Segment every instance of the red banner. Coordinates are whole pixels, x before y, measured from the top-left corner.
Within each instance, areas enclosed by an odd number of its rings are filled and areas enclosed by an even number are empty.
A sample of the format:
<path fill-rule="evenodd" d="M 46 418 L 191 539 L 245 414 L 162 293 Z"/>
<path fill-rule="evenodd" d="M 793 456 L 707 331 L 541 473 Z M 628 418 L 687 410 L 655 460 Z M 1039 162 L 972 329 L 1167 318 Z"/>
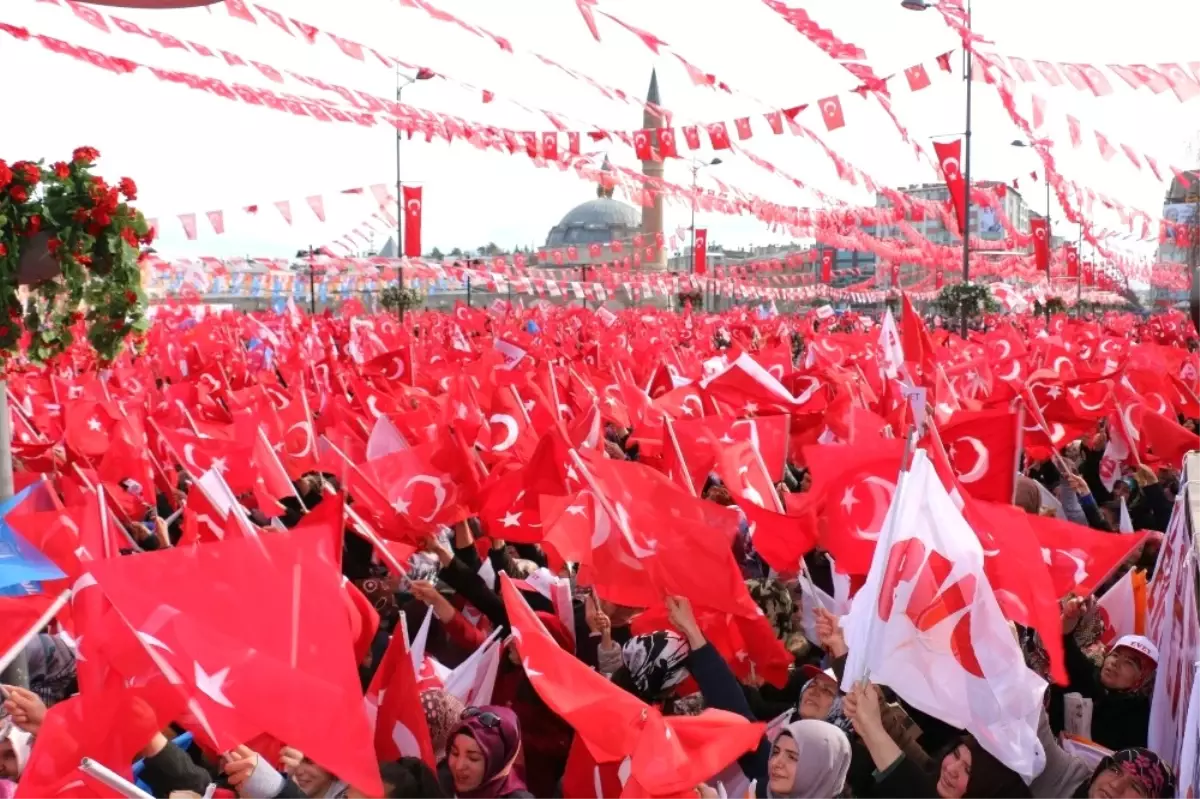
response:
<path fill-rule="evenodd" d="M 403 252 L 406 257 L 419 257 L 421 253 L 421 230 L 423 205 L 422 196 L 422 187 L 403 186 L 402 191 L 402 198 L 405 217 L 404 240 L 404 247 Z"/>
<path fill-rule="evenodd" d="M 1077 278 L 1079 275 L 1079 269 L 1078 252 L 1075 244 L 1066 244 L 1065 249 L 1066 275 L 1070 278 Z"/>
<path fill-rule="evenodd" d="M 707 229 L 695 229 L 695 240 L 693 258 L 693 270 L 696 275 L 707 274 Z"/>
<path fill-rule="evenodd" d="M 821 282 L 829 285 L 832 281 L 833 267 L 835 255 L 835 250 L 827 249 L 821 253 Z"/>
<path fill-rule="evenodd" d="M 959 225 L 959 234 L 965 234 L 966 228 L 966 187 L 961 166 L 961 157 L 962 143 L 960 139 L 949 143 L 934 142 L 933 146 L 938 157 L 940 166 L 951 198 Z"/>
<path fill-rule="evenodd" d="M 1041 271 L 1049 272 L 1049 235 L 1048 220 L 1044 218 L 1032 218 L 1030 222 L 1031 233 L 1033 237 L 1036 268 Z"/>
<path fill-rule="evenodd" d="M 1094 285 L 1094 266 L 1090 261 L 1084 263 L 1083 272 L 1083 279 L 1084 285 L 1090 287 Z"/>

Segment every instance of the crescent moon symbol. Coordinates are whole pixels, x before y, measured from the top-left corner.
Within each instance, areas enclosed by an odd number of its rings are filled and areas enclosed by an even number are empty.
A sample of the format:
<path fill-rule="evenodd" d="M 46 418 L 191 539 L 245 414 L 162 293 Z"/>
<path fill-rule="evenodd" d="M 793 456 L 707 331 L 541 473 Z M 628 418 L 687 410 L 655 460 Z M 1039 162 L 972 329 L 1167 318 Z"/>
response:
<path fill-rule="evenodd" d="M 308 426 L 306 422 L 298 422 L 288 428 L 286 435 L 290 436 L 293 430 L 297 428 L 303 428 L 305 442 L 302 451 L 294 453 L 288 450 L 288 454 L 292 457 L 301 458 L 308 456 L 311 452 L 312 444 L 312 437 L 309 432 Z"/>
<path fill-rule="evenodd" d="M 519 430 L 516 421 L 511 415 L 505 414 L 494 414 L 489 417 L 489 424 L 502 424 L 506 429 L 506 435 L 504 439 L 501 443 L 492 447 L 492 452 L 504 452 L 513 446 L 519 434 Z"/>
<path fill-rule="evenodd" d="M 871 531 L 856 527 L 856 535 L 865 540 L 874 541 L 878 539 L 887 510 L 891 503 L 896 487 L 895 483 L 873 475 L 865 478 L 863 483 L 873 487 L 870 493 L 874 502 L 874 516 L 870 525 Z M 886 502 L 879 502 L 880 494 L 875 489 L 879 489 L 887 492 Z"/>
<path fill-rule="evenodd" d="M 1053 363 L 1053 368 L 1056 373 L 1061 375 L 1062 371 L 1058 364 L 1061 362 L 1065 362 L 1067 367 L 1070 369 L 1072 374 L 1074 374 L 1074 370 L 1073 365 L 1070 360 L 1064 356 L 1058 356 Z"/>
<path fill-rule="evenodd" d="M 427 522 L 431 521 L 444 506 L 446 497 L 446 492 L 445 488 L 440 481 L 429 475 L 420 474 L 410 478 L 405 485 L 405 493 L 415 483 L 419 483 L 428 485 L 433 489 L 434 499 L 436 504 L 434 509 L 429 515 L 418 517 Z"/>
<path fill-rule="evenodd" d="M 680 406 L 682 407 L 693 403 L 698 413 L 699 417 L 704 417 L 704 411 L 702 403 L 698 395 L 694 394 L 687 394 L 683 399 Z"/>
<path fill-rule="evenodd" d="M 415 216 L 416 214 L 420 213 L 421 207 L 421 201 L 414 198 L 409 200 L 406 204 L 406 208 L 410 214 Z"/>
<path fill-rule="evenodd" d="M 403 376 L 405 369 L 403 359 L 397 357 L 393 357 L 392 361 L 394 368 L 394 373 L 385 375 L 385 378 L 390 381 L 398 380 Z"/>
<path fill-rule="evenodd" d="M 376 419 L 380 418 L 383 414 L 377 407 L 377 395 L 371 394 L 367 399 L 367 403 L 368 408 Z"/>
<path fill-rule="evenodd" d="M 1005 339 L 999 339 L 994 343 L 1003 348 L 1003 352 L 997 358 L 997 360 L 1006 360 L 1011 357 L 1011 345 L 1009 341 Z"/>
<path fill-rule="evenodd" d="M 1010 381 L 1018 379 L 1020 374 L 1020 365 L 1016 360 L 1012 360 L 1012 370 L 1010 374 L 996 376 L 1003 381 Z"/>
<path fill-rule="evenodd" d="M 965 473 L 957 473 L 961 483 L 975 483 L 984 477 L 988 471 L 990 464 L 990 455 L 988 450 L 979 439 L 967 436 L 959 439 L 962 442 L 968 442 L 975 451 L 976 459 L 974 466 Z"/>
<path fill-rule="evenodd" d="M 199 469 L 199 467 L 194 458 L 194 453 L 195 445 L 189 443 L 184 445 L 184 458 L 186 463 L 194 468 Z"/>
<path fill-rule="evenodd" d="M 1122 410 L 1122 415 L 1127 429 L 1127 433 L 1135 443 L 1140 440 L 1140 434 L 1133 422 L 1131 414 L 1135 406 L 1131 405 Z"/>

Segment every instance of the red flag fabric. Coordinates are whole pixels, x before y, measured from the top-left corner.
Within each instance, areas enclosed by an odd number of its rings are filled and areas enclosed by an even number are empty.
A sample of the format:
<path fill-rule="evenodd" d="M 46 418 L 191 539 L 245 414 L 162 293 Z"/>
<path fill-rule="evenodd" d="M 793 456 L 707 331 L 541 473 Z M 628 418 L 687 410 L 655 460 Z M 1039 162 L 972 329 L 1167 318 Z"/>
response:
<path fill-rule="evenodd" d="M 835 261 L 835 251 L 831 249 L 826 249 L 821 252 L 821 282 L 828 285 L 832 282 L 834 259 Z"/>
<path fill-rule="evenodd" d="M 918 64 L 903 70 L 911 91 L 918 91 L 931 85 L 931 81 L 925 68 L 922 64 Z"/>
<path fill-rule="evenodd" d="M 1077 247 L 1073 244 L 1066 244 L 1065 249 L 1066 271 L 1067 277 L 1074 278 L 1078 277 L 1079 271 L 1079 263 Z"/>
<path fill-rule="evenodd" d="M 422 187 L 418 186 L 403 186 L 402 191 L 402 199 L 405 217 L 403 252 L 406 257 L 419 257 L 421 253 L 421 229 L 423 210 Z"/>
<path fill-rule="evenodd" d="M 1018 434 L 1016 414 L 1003 409 L 979 411 L 957 411 L 939 431 L 950 462 L 960 484 L 973 498 L 1001 503 L 1012 501 L 1017 461 Z"/>
<path fill-rule="evenodd" d="M 1050 259 L 1049 232 L 1048 221 L 1045 217 L 1030 218 L 1030 226 L 1034 244 L 1035 263 L 1037 270 L 1049 273 Z"/>
<path fill-rule="evenodd" d="M 956 140 L 952 142 L 934 142 L 933 146 L 938 157 L 940 166 L 948 189 L 958 222 L 960 234 L 965 234 L 967 221 L 966 214 L 967 193 L 968 189 L 965 183 L 961 161 L 962 155 L 962 140 Z"/>
<path fill-rule="evenodd" d="M 698 229 L 695 230 L 695 244 L 693 256 L 694 264 L 694 274 L 702 275 L 707 273 L 707 229 Z"/>
<path fill-rule="evenodd" d="M 845 126 L 845 119 L 843 109 L 840 100 L 837 96 L 833 96 L 821 100 L 819 103 L 827 130 L 832 131 L 841 128 Z"/>
<path fill-rule="evenodd" d="M 408 639 L 408 632 L 403 615 L 367 691 L 365 699 L 377 712 L 374 737 L 376 757 L 382 762 L 396 760 L 402 757 L 418 757 L 435 770 L 437 766 L 437 755 L 434 751 L 418 687 L 418 683 Z"/>

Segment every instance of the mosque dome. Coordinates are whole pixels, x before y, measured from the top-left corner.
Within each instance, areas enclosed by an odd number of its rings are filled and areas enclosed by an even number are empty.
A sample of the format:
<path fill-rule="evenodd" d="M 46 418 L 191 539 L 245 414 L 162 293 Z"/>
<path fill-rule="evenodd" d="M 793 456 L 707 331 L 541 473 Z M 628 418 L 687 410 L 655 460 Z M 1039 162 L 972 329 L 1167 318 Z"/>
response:
<path fill-rule="evenodd" d="M 641 230 L 641 211 L 632 206 L 609 197 L 601 196 L 578 205 L 569 211 L 556 226 L 550 229 L 545 246 L 552 247 L 575 245 L 586 245 L 594 243 L 606 244 L 615 240 L 622 241 L 630 239 Z"/>

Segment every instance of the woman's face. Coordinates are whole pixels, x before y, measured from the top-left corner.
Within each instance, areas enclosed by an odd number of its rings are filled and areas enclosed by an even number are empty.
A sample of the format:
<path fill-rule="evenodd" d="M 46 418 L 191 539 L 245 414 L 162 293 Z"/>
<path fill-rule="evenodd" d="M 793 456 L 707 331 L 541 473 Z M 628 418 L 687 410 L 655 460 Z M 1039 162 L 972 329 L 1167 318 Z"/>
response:
<path fill-rule="evenodd" d="M 474 790 L 482 784 L 486 765 L 484 755 L 473 737 L 465 734 L 458 734 L 452 741 L 448 759 L 449 768 L 455 785 L 455 790 L 460 793 Z"/>
<path fill-rule="evenodd" d="M 318 796 L 324 794 L 334 780 L 333 774 L 305 758 L 296 768 L 291 776 L 296 785 L 308 796 Z"/>
<path fill-rule="evenodd" d="M 781 796 L 789 795 L 793 791 L 798 762 L 798 747 L 794 739 L 789 734 L 781 734 L 775 740 L 770 757 L 768 771 L 770 793 Z"/>
<path fill-rule="evenodd" d="M 1123 647 L 1110 652 L 1104 660 L 1100 675 L 1101 684 L 1111 690 L 1124 691 L 1133 689 L 1142 683 L 1144 665 L 1141 656 Z"/>
<path fill-rule="evenodd" d="M 959 745 L 943 759 L 936 788 L 938 796 L 944 799 L 960 799 L 965 796 L 971 772 L 971 754 L 966 745 Z"/>
<path fill-rule="evenodd" d="M 1106 769 L 1096 776 L 1089 787 L 1088 793 L 1089 799 L 1146 799 L 1147 795 L 1139 781 L 1116 766 Z"/>
<path fill-rule="evenodd" d="M 803 692 L 799 705 L 800 717 L 804 719 L 824 720 L 828 715 L 832 707 L 837 694 L 837 684 L 823 675 L 813 678 Z"/>

